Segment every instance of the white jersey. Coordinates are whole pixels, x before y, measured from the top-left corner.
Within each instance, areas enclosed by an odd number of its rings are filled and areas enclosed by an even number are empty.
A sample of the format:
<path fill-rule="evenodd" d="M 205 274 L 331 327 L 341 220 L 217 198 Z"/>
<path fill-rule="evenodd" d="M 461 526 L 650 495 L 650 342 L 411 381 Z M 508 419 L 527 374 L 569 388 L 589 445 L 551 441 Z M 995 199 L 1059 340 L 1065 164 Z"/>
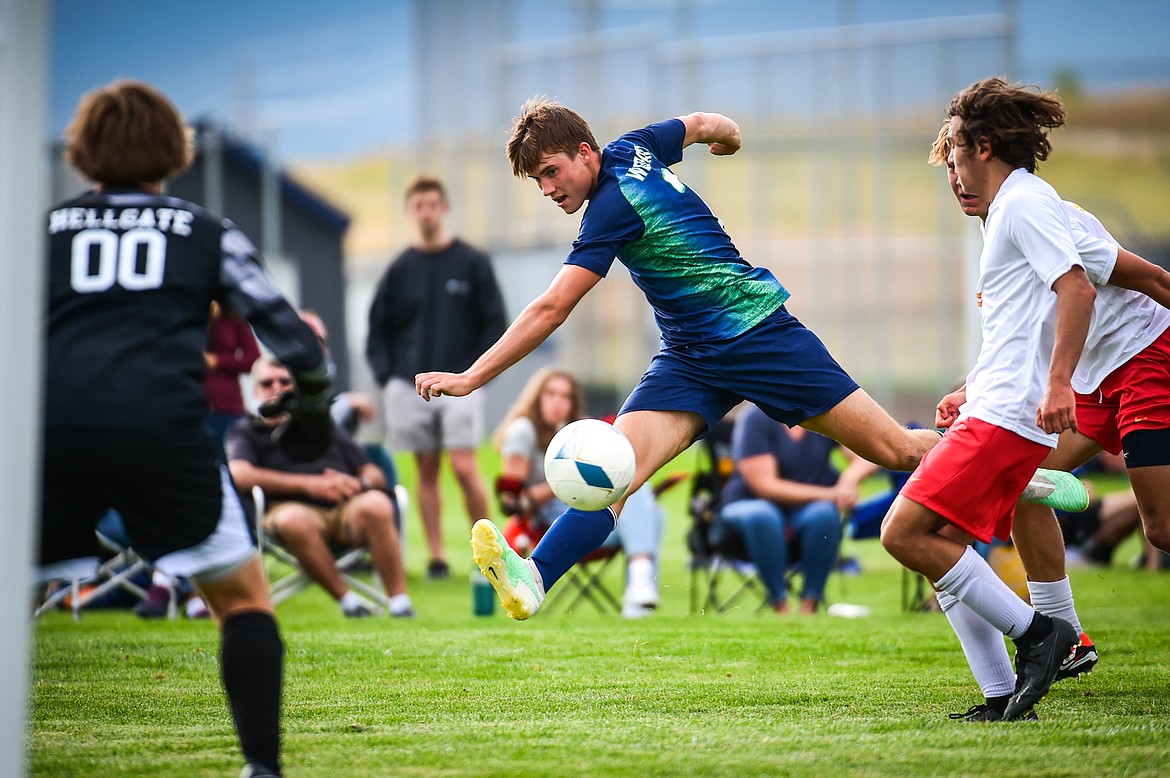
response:
<path fill-rule="evenodd" d="M 1073 390 L 1083 394 L 1094 393 L 1108 375 L 1153 343 L 1170 325 L 1170 311 L 1141 293 L 1107 285 L 1116 263 L 1119 245 L 1095 216 L 1073 203 L 1065 201 L 1064 205 L 1072 230 L 1073 239 L 1089 278 L 1098 288 L 1091 323 L 1084 350 L 1072 379 Z"/>
<path fill-rule="evenodd" d="M 1021 168 L 1013 171 L 1002 184 L 991 205 L 983 228 L 984 246 L 980 259 L 978 295 L 980 301 L 982 344 L 977 361 L 967 377 L 967 401 L 960 409 L 960 417 L 973 417 L 1008 430 L 1037 443 L 1055 448 L 1058 435 L 1046 433 L 1036 424 L 1036 413 L 1044 395 L 1055 337 L 1055 294 L 1051 287 L 1055 281 L 1075 266 L 1082 266 L 1073 238 L 1067 211 L 1055 190 L 1041 179 Z"/>

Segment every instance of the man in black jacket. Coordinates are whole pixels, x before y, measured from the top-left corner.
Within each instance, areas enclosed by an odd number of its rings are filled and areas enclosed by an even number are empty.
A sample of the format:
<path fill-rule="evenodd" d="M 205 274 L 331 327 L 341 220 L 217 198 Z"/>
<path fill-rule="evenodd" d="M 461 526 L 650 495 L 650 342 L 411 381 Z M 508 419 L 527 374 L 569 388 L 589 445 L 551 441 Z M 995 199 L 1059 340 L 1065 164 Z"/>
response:
<path fill-rule="evenodd" d="M 443 223 L 450 206 L 441 180 L 419 176 L 406 188 L 405 212 L 416 224 L 416 240 L 392 262 L 379 284 L 370 309 L 366 356 L 383 393 L 387 425 L 387 445 L 393 451 L 409 450 L 415 453 L 418 476 L 418 501 L 430 551 L 429 577 L 442 578 L 449 574 L 441 542 L 438 476 L 442 452 L 446 449 L 471 521 L 488 515 L 487 493 L 473 453 L 483 437 L 482 397 L 440 397 L 441 402 L 425 403 L 414 390 L 414 375 L 425 369 L 464 370 L 505 331 L 506 321 L 502 297 L 487 255 L 448 233 Z"/>

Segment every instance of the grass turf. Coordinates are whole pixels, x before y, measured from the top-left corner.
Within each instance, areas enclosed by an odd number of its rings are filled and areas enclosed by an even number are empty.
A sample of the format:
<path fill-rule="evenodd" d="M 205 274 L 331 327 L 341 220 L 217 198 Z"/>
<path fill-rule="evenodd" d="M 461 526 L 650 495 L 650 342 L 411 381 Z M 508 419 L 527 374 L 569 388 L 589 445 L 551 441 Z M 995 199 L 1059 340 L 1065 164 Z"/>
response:
<path fill-rule="evenodd" d="M 873 613 L 864 619 L 778 617 L 746 607 L 723 615 L 690 615 L 681 493 L 668 498 L 668 532 L 662 555 L 663 605 L 652 618 L 631 622 L 583 608 L 572 614 L 541 616 L 522 624 L 473 616 L 467 575 L 432 583 L 421 576 L 425 560 L 416 519 L 407 526 L 417 620 L 347 620 L 318 589 L 300 594 L 278 610 L 287 647 L 284 719 L 286 773 L 291 776 L 565 774 L 618 775 L 1164 775 L 1170 759 L 1170 643 L 1166 639 L 1170 588 L 1164 575 L 1115 568 L 1071 571 L 1079 612 L 1103 656 L 1099 670 L 1083 680 L 1060 682 L 1038 707 L 1040 723 L 980 725 L 951 721 L 946 716 L 981 700 L 953 635 L 940 614 L 901 612 L 901 572 L 874 541 L 847 544 L 846 552 L 861 558 L 862 575 L 831 579 L 830 600 L 868 605 Z M 89 612 L 76 624 L 64 614 L 50 614 L 38 623 L 29 732 L 30 774 L 47 776 L 233 775 L 241 763 L 217 674 L 218 637 L 209 622 L 143 622 L 126 612 Z M 454 570 L 470 570 L 469 549 L 449 543 Z M 450 538 L 466 534 L 461 520 L 447 522 Z M 1131 544 L 1118 553 L 1119 561 L 1137 549 Z"/>

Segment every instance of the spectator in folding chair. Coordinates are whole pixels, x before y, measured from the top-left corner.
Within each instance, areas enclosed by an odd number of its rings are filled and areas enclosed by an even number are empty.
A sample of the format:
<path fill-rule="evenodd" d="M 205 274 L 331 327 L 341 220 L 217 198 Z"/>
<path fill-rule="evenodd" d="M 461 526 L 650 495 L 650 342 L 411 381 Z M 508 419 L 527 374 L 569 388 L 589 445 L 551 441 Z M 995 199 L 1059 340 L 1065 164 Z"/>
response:
<path fill-rule="evenodd" d="M 296 558 L 305 573 L 334 597 L 347 617 L 370 616 L 373 612 L 364 598 L 349 589 L 338 571 L 330 543 L 350 548 L 367 547 L 387 593 L 389 614 L 398 618 L 415 616 L 408 594 L 393 505 L 386 491 L 385 475 L 347 434 L 334 425 L 332 442 L 321 457 L 306 461 L 291 459 L 272 436 L 282 416 L 262 417 L 242 420 L 229 430 L 225 441 L 229 469 L 238 488 L 245 491 L 260 486 L 269 501 L 262 522 L 264 531 L 277 537 Z M 278 401 L 291 387 L 291 377 L 285 367 L 271 357 L 262 357 L 253 368 L 254 394 L 259 405 Z"/>
<path fill-rule="evenodd" d="M 694 614 L 714 610 L 721 613 L 732 609 L 747 592 L 764 590 L 740 538 L 721 532 L 718 538 L 713 537 L 711 531 L 720 511 L 722 490 L 734 471 L 734 461 L 731 455 L 731 441 L 738 406 L 720 420 L 700 442 L 699 464 L 691 479 L 691 491 L 687 510 L 693 522 L 686 539 L 691 558 L 691 594 L 690 612 Z M 720 596 L 718 592 L 723 571 L 729 569 L 737 575 L 739 584 L 732 593 Z"/>
<path fill-rule="evenodd" d="M 581 387 L 572 374 L 562 369 L 547 368 L 534 373 L 499 427 L 497 440 L 502 459 L 501 473 L 497 480 L 496 489 L 502 511 L 510 517 L 504 529 L 505 538 L 518 553 L 527 554 L 556 518 L 566 510 L 565 504 L 556 499 L 545 479 L 544 457 L 548 444 L 557 431 L 570 422 L 584 417 Z M 628 499 L 626 509 L 616 527 L 597 552 L 599 559 L 613 556 L 605 550 L 624 551 L 626 558 L 626 584 L 621 603 L 621 613 L 628 618 L 643 617 L 653 612 L 659 602 L 656 568 L 664 520 L 652 488 L 648 484 Z M 588 585 L 593 579 L 587 578 L 580 583 Z"/>
<path fill-rule="evenodd" d="M 752 404 L 738 416 L 732 436 L 732 454 L 736 467 L 722 494 L 722 508 L 712 528 L 713 542 L 720 543 L 722 534 L 739 536 L 768 591 L 768 604 L 778 613 L 789 613 L 786 577 L 794 551 L 799 554 L 804 583 L 799 610 L 805 614 L 815 613 L 823 601 L 825 585 L 838 557 L 842 532 L 842 515 L 858 502 L 860 483 L 878 468 L 842 446 L 848 465 L 839 474 L 831 462 L 831 454 L 838 444 L 831 439 L 798 426 L 790 427 L 774 420 Z"/>

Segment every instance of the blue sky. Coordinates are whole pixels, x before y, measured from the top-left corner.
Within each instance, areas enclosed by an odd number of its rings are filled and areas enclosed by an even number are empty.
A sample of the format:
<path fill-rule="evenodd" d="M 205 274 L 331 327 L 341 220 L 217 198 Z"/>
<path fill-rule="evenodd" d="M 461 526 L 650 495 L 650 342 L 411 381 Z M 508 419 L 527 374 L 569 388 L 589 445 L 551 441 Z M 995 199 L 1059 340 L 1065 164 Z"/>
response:
<path fill-rule="evenodd" d="M 411 70 L 413 60 L 411 3 L 407 0 L 284 0 L 279 4 L 246 0 L 204 0 L 198 3 L 131 0 L 56 0 L 51 25 L 50 130 L 59 136 L 83 92 L 122 76 L 154 82 L 171 96 L 189 118 L 206 115 L 247 123 L 254 128 L 273 127 L 277 154 L 286 158 L 344 156 L 413 139 Z M 1048 86 L 1061 69 L 1075 70 L 1089 90 L 1098 92 L 1147 85 L 1170 86 L 1170 1 L 1101 2 L 1097 0 L 1017 0 L 1019 79 Z M 842 18 L 862 23 L 997 11 L 1004 3 L 939 4 L 936 0 L 844 0 L 810 3 L 799 0 L 695 0 L 695 28 L 712 35 L 825 27 Z M 564 35 L 581 9 L 571 0 L 514 0 L 512 40 L 526 40 L 544 34 Z M 664 23 L 672 0 L 600 0 L 601 24 Z"/>

